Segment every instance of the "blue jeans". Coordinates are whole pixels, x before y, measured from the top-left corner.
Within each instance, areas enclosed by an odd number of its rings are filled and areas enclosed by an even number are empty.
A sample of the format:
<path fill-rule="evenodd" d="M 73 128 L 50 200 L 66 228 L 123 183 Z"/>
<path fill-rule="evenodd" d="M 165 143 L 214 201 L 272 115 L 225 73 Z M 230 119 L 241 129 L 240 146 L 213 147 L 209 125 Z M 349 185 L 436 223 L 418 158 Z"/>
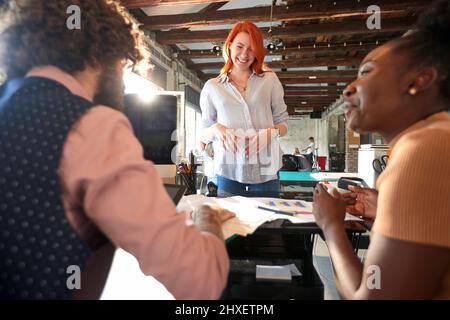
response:
<path fill-rule="evenodd" d="M 271 197 L 278 198 L 280 186 L 279 179 L 271 180 L 263 183 L 255 184 L 250 184 L 242 183 L 222 177 L 223 176 L 217 176 L 218 192 L 219 197 L 233 196 L 237 195 L 249 197 Z"/>

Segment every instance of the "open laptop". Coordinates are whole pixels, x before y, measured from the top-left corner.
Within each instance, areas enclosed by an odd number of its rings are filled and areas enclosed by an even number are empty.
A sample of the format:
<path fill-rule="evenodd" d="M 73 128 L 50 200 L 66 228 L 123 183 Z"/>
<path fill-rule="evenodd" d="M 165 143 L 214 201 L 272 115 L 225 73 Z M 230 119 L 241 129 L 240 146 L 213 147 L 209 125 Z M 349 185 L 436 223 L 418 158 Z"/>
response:
<path fill-rule="evenodd" d="M 187 187 L 183 185 L 171 184 L 164 184 L 164 186 L 167 192 L 170 196 L 175 204 L 176 206 L 178 203 L 185 193 L 187 189 Z"/>

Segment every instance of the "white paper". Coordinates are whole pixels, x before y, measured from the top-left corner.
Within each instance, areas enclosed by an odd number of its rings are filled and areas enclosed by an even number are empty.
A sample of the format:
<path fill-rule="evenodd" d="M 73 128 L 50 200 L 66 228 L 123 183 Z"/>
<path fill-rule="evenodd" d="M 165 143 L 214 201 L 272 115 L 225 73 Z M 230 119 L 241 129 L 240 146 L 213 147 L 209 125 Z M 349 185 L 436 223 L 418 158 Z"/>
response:
<path fill-rule="evenodd" d="M 315 219 L 312 213 L 312 202 L 274 198 L 248 198 L 239 196 L 224 198 L 213 198 L 200 195 L 189 195 L 182 198 L 177 207 L 178 211 L 190 211 L 199 206 L 205 203 L 214 203 L 236 214 L 237 216 L 223 223 L 222 230 L 226 239 L 234 235 L 246 236 L 255 232 L 257 228 L 266 222 L 273 221 L 279 219 L 286 219 L 293 223 L 314 223 Z M 299 209 L 299 213 L 293 216 L 285 215 L 257 208 L 258 206 L 271 208 L 270 202 L 274 202 L 277 209 L 284 208 L 287 210 L 295 208 Z M 350 220 L 361 221 L 361 219 L 351 215 L 346 214 L 345 220 Z M 301 203 L 304 207 L 299 208 L 298 203 Z"/>
<path fill-rule="evenodd" d="M 284 280 L 288 281 L 292 280 L 292 276 L 290 268 L 286 266 L 275 266 L 257 265 L 256 268 L 256 279 L 271 280 Z"/>

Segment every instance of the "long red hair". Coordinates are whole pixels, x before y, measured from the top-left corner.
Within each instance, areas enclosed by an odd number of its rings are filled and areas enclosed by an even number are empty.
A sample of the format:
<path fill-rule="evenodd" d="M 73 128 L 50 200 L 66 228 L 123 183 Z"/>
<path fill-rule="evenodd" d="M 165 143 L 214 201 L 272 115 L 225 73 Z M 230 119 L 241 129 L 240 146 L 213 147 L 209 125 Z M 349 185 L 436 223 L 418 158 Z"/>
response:
<path fill-rule="evenodd" d="M 255 60 L 250 67 L 252 68 L 255 73 L 259 75 L 268 70 L 264 63 L 264 58 L 266 54 L 263 41 L 263 37 L 258 27 L 253 23 L 249 21 L 240 21 L 235 24 L 228 35 L 223 47 L 223 56 L 225 60 L 225 63 L 220 72 L 220 77 L 228 73 L 233 67 L 233 63 L 230 54 L 230 46 L 237 34 L 241 32 L 245 32 L 249 34 L 251 41 L 251 48 L 255 57 Z"/>

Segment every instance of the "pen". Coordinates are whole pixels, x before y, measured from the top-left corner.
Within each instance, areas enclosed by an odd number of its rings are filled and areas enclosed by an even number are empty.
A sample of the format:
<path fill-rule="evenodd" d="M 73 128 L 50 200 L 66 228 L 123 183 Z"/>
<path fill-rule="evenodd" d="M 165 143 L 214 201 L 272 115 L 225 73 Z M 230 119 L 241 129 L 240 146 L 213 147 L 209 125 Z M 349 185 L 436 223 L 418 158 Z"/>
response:
<path fill-rule="evenodd" d="M 292 213 L 279 210 L 269 208 L 261 206 L 257 206 L 258 209 L 260 209 L 273 212 L 279 214 L 293 216 L 295 215 Z"/>

